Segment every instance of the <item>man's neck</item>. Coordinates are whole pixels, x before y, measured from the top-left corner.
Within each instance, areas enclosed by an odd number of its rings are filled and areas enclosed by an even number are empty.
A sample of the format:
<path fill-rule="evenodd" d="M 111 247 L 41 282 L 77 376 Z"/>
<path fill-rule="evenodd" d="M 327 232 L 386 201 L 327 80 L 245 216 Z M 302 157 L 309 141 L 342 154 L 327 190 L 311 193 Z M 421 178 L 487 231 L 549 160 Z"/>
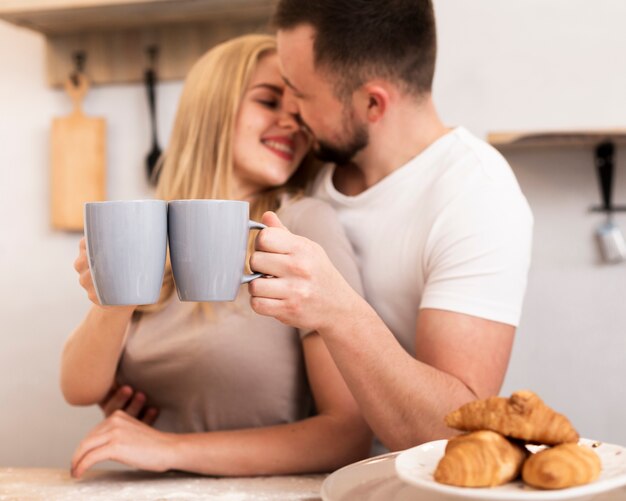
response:
<path fill-rule="evenodd" d="M 384 123 L 377 124 L 376 128 L 371 131 L 369 145 L 354 158 L 353 164 L 337 168 L 333 180 L 335 186 L 338 191 L 346 195 L 355 196 L 376 184 L 393 172 L 407 163 L 444 135 L 450 131 L 442 123 L 429 96 L 420 103 L 411 102 L 407 98 L 407 102 L 395 107 L 385 119 Z"/>

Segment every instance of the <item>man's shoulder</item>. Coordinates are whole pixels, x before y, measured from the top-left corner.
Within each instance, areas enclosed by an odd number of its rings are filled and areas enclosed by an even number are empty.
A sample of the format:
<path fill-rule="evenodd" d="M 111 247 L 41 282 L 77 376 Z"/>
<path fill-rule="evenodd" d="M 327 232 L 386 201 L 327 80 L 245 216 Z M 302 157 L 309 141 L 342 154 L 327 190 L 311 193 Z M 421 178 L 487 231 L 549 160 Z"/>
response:
<path fill-rule="evenodd" d="M 502 154 L 491 145 L 473 134 L 463 127 L 457 127 L 453 132 L 454 136 L 454 140 L 450 148 L 454 150 L 454 154 L 450 157 L 452 161 L 463 162 L 481 170 L 485 174 L 499 178 L 503 176 L 510 181 L 512 172 L 509 164 Z"/>
<path fill-rule="evenodd" d="M 426 182 L 429 188 L 424 190 L 424 196 L 426 200 L 439 201 L 432 204 L 437 207 L 460 197 L 472 199 L 476 197 L 483 197 L 492 194 L 502 193 L 515 196 L 521 191 L 516 178 L 508 162 L 497 150 L 462 127 L 458 127 L 449 133 L 447 139 L 431 158 L 426 170 L 419 171 L 414 174 L 416 180 L 422 183 Z"/>
<path fill-rule="evenodd" d="M 524 195 L 512 169 L 506 159 L 493 147 L 463 128 L 458 128 L 453 131 L 453 140 L 449 142 L 447 154 L 439 156 L 443 163 L 438 166 L 439 171 L 434 178 L 429 190 L 425 194 L 426 206 L 432 208 L 436 217 L 451 215 L 453 219 L 469 220 L 473 218 L 493 220 L 504 214 L 519 214 L 520 219 L 527 220 L 532 219 L 528 203 Z"/>

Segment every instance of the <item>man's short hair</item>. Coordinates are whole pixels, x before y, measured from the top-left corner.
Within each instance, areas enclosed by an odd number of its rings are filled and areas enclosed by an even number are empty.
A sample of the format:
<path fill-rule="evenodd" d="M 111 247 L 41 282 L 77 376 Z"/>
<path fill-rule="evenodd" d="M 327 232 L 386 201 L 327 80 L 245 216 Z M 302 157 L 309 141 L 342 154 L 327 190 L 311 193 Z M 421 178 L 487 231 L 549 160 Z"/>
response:
<path fill-rule="evenodd" d="M 335 80 L 335 92 L 341 98 L 346 98 L 367 80 L 375 77 L 388 79 L 402 85 L 405 91 L 415 95 L 422 95 L 431 91 L 436 57 L 436 31 L 432 0 L 279 0 L 273 19 L 273 25 L 280 30 L 289 30 L 301 25 L 311 25 L 315 32 L 314 49 L 314 61 L 316 69 L 327 71 L 330 77 Z"/>

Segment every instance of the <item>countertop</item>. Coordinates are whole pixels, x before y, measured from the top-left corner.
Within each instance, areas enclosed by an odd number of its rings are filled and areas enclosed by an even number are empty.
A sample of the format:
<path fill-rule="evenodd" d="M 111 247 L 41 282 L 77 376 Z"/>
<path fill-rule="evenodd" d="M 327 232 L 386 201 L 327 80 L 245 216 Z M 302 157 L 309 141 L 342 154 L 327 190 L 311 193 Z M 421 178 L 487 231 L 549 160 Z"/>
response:
<path fill-rule="evenodd" d="M 90 470 L 79 480 L 71 478 L 68 470 L 58 469 L 13 468 L 0 468 L 0 501 L 26 500 L 31 501 L 67 501 L 102 500 L 163 501 L 167 500 L 188 501 L 203 500 L 244 501 L 320 501 L 320 489 L 325 475 L 284 476 L 243 478 L 222 478 L 206 477 L 183 473 L 169 472 L 163 474 L 135 471 Z"/>

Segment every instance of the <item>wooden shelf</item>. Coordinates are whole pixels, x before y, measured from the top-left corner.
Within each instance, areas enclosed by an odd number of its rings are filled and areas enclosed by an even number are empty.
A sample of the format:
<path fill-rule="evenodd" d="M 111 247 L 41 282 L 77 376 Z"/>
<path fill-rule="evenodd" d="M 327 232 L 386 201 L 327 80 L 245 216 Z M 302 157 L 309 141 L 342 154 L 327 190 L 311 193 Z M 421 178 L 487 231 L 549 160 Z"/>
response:
<path fill-rule="evenodd" d="M 626 145 L 626 128 L 623 129 L 617 128 L 615 129 L 581 130 L 539 131 L 513 132 L 493 132 L 489 133 L 487 139 L 490 144 L 498 148 L 519 147 L 534 147 L 582 147 L 595 146 L 602 142 L 609 140 L 618 145 Z"/>
<path fill-rule="evenodd" d="M 0 0 L 0 18 L 13 24 L 40 32 L 46 36 L 48 81 L 51 86 L 61 86 L 74 68 L 73 55 L 81 50 L 87 57 L 85 71 L 93 84 L 124 83 L 141 81 L 147 63 L 146 48 L 155 44 L 160 49 L 158 71 L 160 80 L 183 79 L 191 66 L 211 46 L 238 35 L 251 32 L 266 32 L 274 0 Z"/>
<path fill-rule="evenodd" d="M 88 31 L 117 30 L 155 25 L 209 21 L 218 19 L 267 18 L 272 8 L 272 0 L 44 0 L 0 0 L 0 19 L 49 35 L 58 34 L 76 33 Z"/>

